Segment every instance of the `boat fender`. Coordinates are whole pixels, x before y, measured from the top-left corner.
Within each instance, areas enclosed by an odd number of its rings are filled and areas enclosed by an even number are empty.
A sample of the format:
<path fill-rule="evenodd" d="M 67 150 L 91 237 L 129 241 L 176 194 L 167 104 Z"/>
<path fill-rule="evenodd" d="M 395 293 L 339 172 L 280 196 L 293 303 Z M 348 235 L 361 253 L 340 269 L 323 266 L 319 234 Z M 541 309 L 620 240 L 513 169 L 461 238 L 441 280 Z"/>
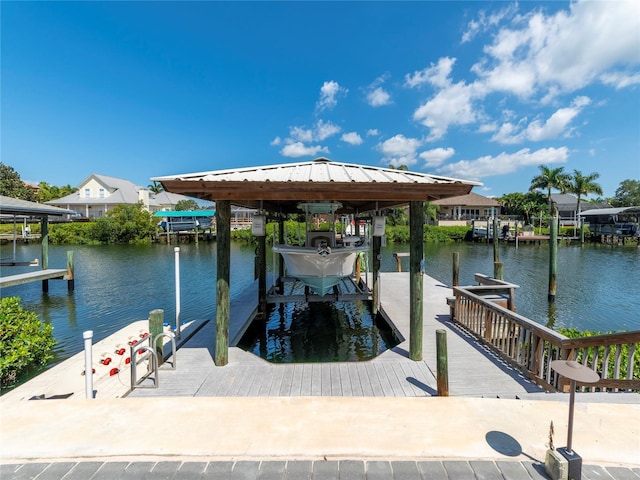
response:
<path fill-rule="evenodd" d="M 111 357 L 106 357 L 100 360 L 100 362 L 104 365 L 110 365 L 108 364 L 112 361 Z"/>
<path fill-rule="evenodd" d="M 118 374 L 119 373 L 119 369 L 117 368 L 112 368 L 110 371 L 110 376 L 113 376 Z"/>
<path fill-rule="evenodd" d="M 92 368 L 92 374 L 95 374 L 95 368 Z M 83 377 L 85 374 L 85 370 L 83 370 L 81 374 Z"/>
<path fill-rule="evenodd" d="M 142 334 L 141 332 L 140 338 L 144 339 L 145 338 L 149 335 L 147 332 L 143 332 Z"/>
<path fill-rule="evenodd" d="M 130 357 L 127 357 L 125 360 L 125 364 L 128 364 L 126 365 L 130 364 L 131 360 Z"/>
<path fill-rule="evenodd" d="M 125 348 L 120 348 L 116 350 L 116 353 L 119 355 L 123 355 L 125 352 Z"/>
<path fill-rule="evenodd" d="M 137 339 L 132 339 L 134 340 L 129 341 L 129 345 L 132 346 L 136 345 L 138 341 Z"/>

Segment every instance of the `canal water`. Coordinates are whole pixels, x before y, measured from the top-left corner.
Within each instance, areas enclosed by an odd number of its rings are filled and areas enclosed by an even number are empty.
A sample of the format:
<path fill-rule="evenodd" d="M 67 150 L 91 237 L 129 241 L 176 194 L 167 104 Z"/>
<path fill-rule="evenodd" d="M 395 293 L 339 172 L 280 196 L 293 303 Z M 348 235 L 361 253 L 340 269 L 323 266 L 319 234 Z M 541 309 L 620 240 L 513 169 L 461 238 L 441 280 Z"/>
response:
<path fill-rule="evenodd" d="M 48 294 L 42 294 L 40 282 L 2 289 L 2 296 L 21 296 L 24 307 L 37 313 L 42 320 L 52 324 L 57 342 L 55 363 L 82 350 L 82 331 L 93 330 L 96 342 L 133 321 L 147 318 L 149 311 L 159 308 L 165 310 L 165 319 L 173 322 L 175 318 L 174 261 L 174 246 L 158 245 L 141 246 L 49 246 L 49 267 L 65 268 L 67 250 L 74 250 L 75 276 L 75 292 L 68 294 L 65 281 L 51 280 Z M 550 309 L 547 302 L 549 249 L 547 245 L 520 245 L 518 249 L 512 244 L 499 246 L 499 260 L 504 263 L 504 279 L 521 286 L 516 295 L 517 312 L 553 329 L 563 327 L 606 332 L 640 329 L 640 248 L 616 247 L 597 245 L 562 245 L 558 252 L 556 304 Z M 193 319 L 215 319 L 216 243 L 180 244 L 181 296 L 181 318 L 185 321 Z M 481 244 L 458 243 L 454 244 L 428 244 L 425 248 L 425 269 L 427 274 L 450 286 L 452 277 L 452 258 L 454 251 L 460 254 L 460 284 L 473 284 L 474 272 L 493 275 L 493 247 Z M 253 282 L 254 246 L 231 243 L 231 298 L 235 297 Z M 382 271 L 395 271 L 398 267 L 392 253 L 408 251 L 408 245 L 387 245 L 382 251 Z M 40 244 L 17 245 L 16 258 L 22 261 L 40 258 Z M 30 267 L 3 267 L 2 276 L 27 271 Z M 12 255 L 12 245 L 3 245 L 0 249 L 3 258 Z M 408 270 L 408 259 L 403 257 L 403 270 Z"/>

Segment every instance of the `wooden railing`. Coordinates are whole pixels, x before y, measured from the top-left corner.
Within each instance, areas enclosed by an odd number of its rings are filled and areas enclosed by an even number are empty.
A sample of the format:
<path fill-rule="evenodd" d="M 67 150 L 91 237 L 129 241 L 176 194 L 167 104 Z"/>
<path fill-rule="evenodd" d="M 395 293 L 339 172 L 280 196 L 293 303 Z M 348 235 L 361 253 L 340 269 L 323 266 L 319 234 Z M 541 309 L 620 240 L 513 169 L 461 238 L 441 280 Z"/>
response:
<path fill-rule="evenodd" d="M 566 390 L 568 382 L 551 369 L 550 362 L 559 359 L 576 360 L 594 370 L 601 378 L 596 384 L 580 387 L 584 391 L 604 391 L 611 390 L 640 391 L 640 331 L 636 331 L 571 339 L 499 304 L 486 294 L 495 288 L 495 294 L 501 294 L 513 284 L 458 287 L 454 287 L 455 300 L 452 306 L 452 319 L 459 324 L 511 364 L 518 368 L 531 379 L 549 391 Z"/>

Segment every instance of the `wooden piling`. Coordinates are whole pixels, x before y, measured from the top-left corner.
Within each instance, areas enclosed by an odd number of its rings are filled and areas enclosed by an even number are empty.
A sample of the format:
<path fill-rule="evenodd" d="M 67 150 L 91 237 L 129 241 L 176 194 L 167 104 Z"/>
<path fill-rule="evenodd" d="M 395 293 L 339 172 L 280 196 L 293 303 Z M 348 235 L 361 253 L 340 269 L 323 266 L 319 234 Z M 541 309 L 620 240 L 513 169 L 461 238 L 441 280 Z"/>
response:
<path fill-rule="evenodd" d="M 164 316 L 164 309 L 155 309 L 149 312 L 149 333 L 154 340 L 154 344 L 152 347 L 156 354 L 158 361 L 158 365 L 162 364 L 164 355 L 163 350 L 163 337 L 155 338 L 163 332 Z"/>
<path fill-rule="evenodd" d="M 496 261 L 498 262 L 494 262 L 494 278 L 498 280 L 503 280 L 503 269 L 504 265 L 503 262 Z"/>
<path fill-rule="evenodd" d="M 453 259 L 452 286 L 459 286 L 459 252 L 453 252 Z"/>
<path fill-rule="evenodd" d="M 73 251 L 67 251 L 67 273 L 66 277 L 67 281 L 68 291 L 74 291 L 75 286 L 74 271 L 74 264 Z"/>
<path fill-rule="evenodd" d="M 437 368 L 437 396 L 449 396 L 448 377 L 448 359 L 446 335 L 446 331 L 442 329 L 437 329 L 436 334 Z"/>
<path fill-rule="evenodd" d="M 217 200 L 216 205 L 217 247 L 217 270 L 216 293 L 216 332 L 215 355 L 214 361 L 216 366 L 223 366 L 228 364 L 229 348 L 230 294 L 230 222 L 231 214 L 230 201 L 226 200 Z"/>
<path fill-rule="evenodd" d="M 553 216 L 550 220 L 550 228 L 549 251 L 550 251 L 549 264 L 548 302 L 555 302 L 557 283 L 557 265 L 558 235 L 558 216 Z"/>
<path fill-rule="evenodd" d="M 422 361 L 423 319 L 423 282 L 422 261 L 424 257 L 424 204 L 420 201 L 410 201 L 410 258 L 409 258 L 410 270 L 410 358 L 415 361 Z"/>
<path fill-rule="evenodd" d="M 499 241 L 498 230 L 498 221 L 497 217 L 493 217 L 493 223 L 492 227 L 493 231 L 493 249 L 494 263 L 499 261 L 499 252 L 498 245 Z M 489 236 L 489 230 L 487 230 L 487 236 Z"/>
<path fill-rule="evenodd" d="M 49 237 L 48 228 L 48 215 L 44 215 L 41 220 L 41 250 L 42 270 L 48 270 L 48 241 Z M 49 291 L 49 280 L 42 280 L 42 291 L 46 293 Z"/>

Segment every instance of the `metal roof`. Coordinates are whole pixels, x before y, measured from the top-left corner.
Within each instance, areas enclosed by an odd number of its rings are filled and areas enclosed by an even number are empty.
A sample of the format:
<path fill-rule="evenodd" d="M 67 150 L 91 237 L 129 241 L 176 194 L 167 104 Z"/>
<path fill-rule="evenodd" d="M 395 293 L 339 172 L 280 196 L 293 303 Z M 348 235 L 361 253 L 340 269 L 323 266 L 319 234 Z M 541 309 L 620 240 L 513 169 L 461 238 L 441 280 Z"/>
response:
<path fill-rule="evenodd" d="M 75 213 L 74 211 L 28 201 L 0 195 L 0 214 L 5 215 L 17 215 L 41 217 L 46 215 L 53 216 L 62 216 Z"/>
<path fill-rule="evenodd" d="M 585 216 L 590 216 L 613 215 L 618 215 L 623 213 L 634 214 L 640 214 L 640 206 L 629 206 L 631 207 L 608 208 L 585 210 L 578 215 Z"/>
<path fill-rule="evenodd" d="M 371 211 L 419 200 L 427 201 L 470 193 L 473 186 L 482 185 L 476 182 L 401 170 L 337 162 L 324 158 L 306 162 L 284 164 L 155 177 L 150 180 L 161 182 L 165 190 L 212 200 L 229 200 L 232 204 L 287 213 L 299 212 L 296 206 L 298 201 L 340 201 L 344 206 L 343 211 Z"/>

